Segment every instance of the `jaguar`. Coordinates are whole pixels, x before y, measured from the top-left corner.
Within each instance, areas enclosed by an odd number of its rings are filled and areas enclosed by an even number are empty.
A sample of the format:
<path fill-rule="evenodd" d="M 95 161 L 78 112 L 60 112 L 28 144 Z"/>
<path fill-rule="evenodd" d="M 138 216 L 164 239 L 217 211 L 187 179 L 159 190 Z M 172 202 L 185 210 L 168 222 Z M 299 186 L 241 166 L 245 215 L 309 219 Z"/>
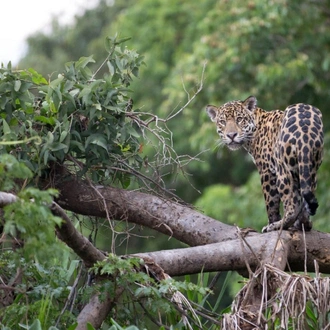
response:
<path fill-rule="evenodd" d="M 313 227 L 309 216 L 315 215 L 318 204 L 315 194 L 317 182 L 317 171 L 322 163 L 324 139 L 322 115 L 319 109 L 311 105 L 300 103 L 288 106 L 284 111 L 279 110 L 267 111 L 257 107 L 257 97 L 251 96 L 243 101 L 230 101 L 219 107 L 208 105 L 206 111 L 211 120 L 216 124 L 216 128 L 222 143 L 232 150 L 236 150 L 242 147 L 251 155 L 260 175 L 262 188 L 268 217 L 268 225 L 263 228 L 263 232 L 293 228 L 301 230 L 309 230 Z M 283 218 L 280 213 L 281 201 L 283 205 Z"/>

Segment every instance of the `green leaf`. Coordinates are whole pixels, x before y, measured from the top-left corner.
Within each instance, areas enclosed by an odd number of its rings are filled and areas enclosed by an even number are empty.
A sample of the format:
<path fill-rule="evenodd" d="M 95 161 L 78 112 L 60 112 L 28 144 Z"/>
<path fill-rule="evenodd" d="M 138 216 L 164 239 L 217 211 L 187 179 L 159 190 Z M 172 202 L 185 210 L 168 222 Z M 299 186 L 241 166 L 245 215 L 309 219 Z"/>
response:
<path fill-rule="evenodd" d="M 79 149 L 79 151 L 84 152 L 85 152 L 85 149 L 82 143 L 78 141 L 74 140 L 71 140 L 70 143 L 70 149 L 75 150 L 73 151 L 77 152 L 77 148 Z"/>
<path fill-rule="evenodd" d="M 16 80 L 14 84 L 14 89 L 17 93 L 18 92 L 20 88 L 22 83 L 21 82 L 20 80 Z"/>
<path fill-rule="evenodd" d="M 140 134 L 130 125 L 126 125 L 125 127 L 128 134 L 134 137 L 139 138 L 140 136 Z"/>
<path fill-rule="evenodd" d="M 94 106 L 96 110 L 100 110 L 101 112 L 102 108 L 102 107 L 100 103 L 97 103 L 92 105 Z"/>
<path fill-rule="evenodd" d="M 120 39 L 116 41 L 115 42 L 116 45 L 118 45 L 132 39 L 131 37 L 127 37 Z"/>
<path fill-rule="evenodd" d="M 95 330 L 95 329 L 88 321 L 87 326 L 87 330 Z"/>
<path fill-rule="evenodd" d="M 47 85 L 48 83 L 46 79 L 40 74 L 32 68 L 29 68 L 27 71 L 31 74 L 32 80 L 33 83 L 37 85 L 43 84 Z"/>
<path fill-rule="evenodd" d="M 94 144 L 99 146 L 108 151 L 107 142 L 104 136 L 100 134 L 94 134 L 90 136 L 89 136 L 86 141 L 85 143 L 85 147 L 89 146 L 90 144 Z"/>
<path fill-rule="evenodd" d="M 79 94 L 80 90 L 79 88 L 74 88 L 76 89 L 71 90 L 69 93 L 72 98 L 73 98 L 77 95 Z M 75 104 L 75 102 L 72 103 Z"/>
<path fill-rule="evenodd" d="M 79 94 L 79 97 L 83 97 L 87 95 L 91 94 L 92 91 L 90 86 L 87 86 L 83 88 Z"/>
<path fill-rule="evenodd" d="M 47 135 L 47 143 L 51 144 L 54 140 L 54 135 L 50 132 L 48 132 Z"/>
<path fill-rule="evenodd" d="M 306 305 L 306 313 L 309 319 L 313 325 L 317 325 L 318 323 L 318 317 L 316 308 L 313 308 L 313 304 L 309 301 L 308 302 Z"/>
<path fill-rule="evenodd" d="M 37 318 L 32 324 L 31 326 L 20 324 L 19 325 L 21 328 L 31 330 L 42 330 L 41 324 L 39 320 Z"/>
<path fill-rule="evenodd" d="M 58 151 L 64 149 L 68 149 L 68 146 L 65 144 L 59 142 L 55 142 L 53 143 L 48 145 L 49 150 L 52 151 Z"/>
<path fill-rule="evenodd" d="M 2 119 L 3 127 L 3 134 L 5 135 L 10 133 L 11 131 L 11 130 L 5 119 Z"/>
<path fill-rule="evenodd" d="M 43 156 L 44 161 L 44 165 L 47 165 L 49 160 L 49 151 L 50 150 L 46 149 Z"/>
<path fill-rule="evenodd" d="M 115 61 L 117 66 L 120 71 L 123 71 L 124 69 L 124 67 L 123 62 L 125 62 L 118 57 L 116 57 Z"/>
<path fill-rule="evenodd" d="M 41 324 L 39 320 L 37 319 L 36 319 L 29 328 L 29 330 L 42 330 Z"/>
<path fill-rule="evenodd" d="M 63 142 L 66 137 L 67 137 L 68 133 L 67 131 L 62 131 L 60 137 L 60 142 Z"/>
<path fill-rule="evenodd" d="M 79 323 L 76 323 L 72 325 L 67 328 L 67 330 L 75 330 L 77 328 L 78 324 Z"/>
<path fill-rule="evenodd" d="M 101 85 L 104 84 L 104 81 L 100 79 L 99 79 L 95 81 L 94 81 L 90 84 L 90 88 L 94 91 Z"/>
<path fill-rule="evenodd" d="M 131 182 L 130 177 L 126 175 L 124 175 L 121 179 L 120 181 L 122 185 L 123 188 L 126 189 L 128 188 Z"/>
<path fill-rule="evenodd" d="M 49 125 L 54 126 L 56 122 L 56 119 L 53 117 L 37 116 L 34 117 L 35 121 L 39 121 Z"/>
<path fill-rule="evenodd" d="M 115 68 L 111 61 L 107 61 L 107 65 L 110 73 L 112 76 L 115 74 Z"/>
<path fill-rule="evenodd" d="M 83 68 L 84 68 L 90 63 L 95 63 L 95 60 L 94 60 L 92 55 L 88 57 L 82 57 L 75 63 L 75 67 L 77 70 Z"/>
<path fill-rule="evenodd" d="M 129 326 L 124 328 L 119 325 L 114 319 L 111 319 L 112 324 L 116 327 L 113 329 L 120 330 L 139 330 L 139 328 L 133 325 Z M 110 330 L 112 328 L 111 326 Z"/>
<path fill-rule="evenodd" d="M 132 71 L 133 75 L 136 77 L 140 76 L 139 75 L 139 68 L 138 67 L 134 67 Z"/>
<path fill-rule="evenodd" d="M 52 81 L 51 81 L 50 85 L 51 89 L 48 91 L 50 92 L 57 87 L 63 82 L 64 76 L 65 75 L 59 74 L 57 79 L 56 79 Z"/>
<path fill-rule="evenodd" d="M 83 67 L 85 68 L 80 68 L 78 72 L 81 74 L 81 75 L 86 81 L 91 79 L 93 74 L 92 74 L 91 70 L 87 67 Z"/>
<path fill-rule="evenodd" d="M 112 52 L 114 48 L 114 44 L 111 38 L 107 37 L 105 39 L 105 48 L 108 53 L 111 53 Z"/>

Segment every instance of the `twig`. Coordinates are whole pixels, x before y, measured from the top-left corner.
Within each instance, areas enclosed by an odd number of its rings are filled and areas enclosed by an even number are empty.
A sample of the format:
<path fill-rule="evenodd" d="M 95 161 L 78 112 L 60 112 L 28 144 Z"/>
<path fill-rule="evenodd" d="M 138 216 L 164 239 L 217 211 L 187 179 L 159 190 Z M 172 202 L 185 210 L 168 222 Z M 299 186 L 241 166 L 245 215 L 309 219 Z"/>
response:
<path fill-rule="evenodd" d="M 114 253 L 115 253 L 115 232 L 109 212 L 107 205 L 107 204 L 104 197 L 91 181 L 88 177 L 87 179 L 87 183 L 88 182 L 90 186 L 100 198 L 102 202 L 104 210 L 106 214 L 106 219 L 108 220 L 111 230 L 112 235 L 111 246 L 111 252 Z"/>
<path fill-rule="evenodd" d="M 139 304 L 146 314 L 147 314 L 148 318 L 160 328 L 168 330 L 171 330 L 171 328 L 157 321 L 149 312 L 145 307 L 139 300 L 138 302 Z"/>
<path fill-rule="evenodd" d="M 81 263 L 79 271 L 72 286 L 69 294 L 67 298 L 64 306 L 60 314 L 57 319 L 55 326 L 56 327 L 57 327 L 60 321 L 60 320 L 66 310 L 70 302 L 71 304 L 71 308 L 73 307 L 74 303 L 74 298 L 76 295 L 77 291 L 77 287 L 79 283 L 82 273 L 83 268 L 83 264 Z"/>
<path fill-rule="evenodd" d="M 212 292 L 213 290 L 214 286 L 215 288 L 216 283 L 220 277 L 222 273 L 221 271 L 220 271 L 216 273 L 208 287 Z"/>
<path fill-rule="evenodd" d="M 237 230 L 238 236 L 240 239 L 242 251 L 244 251 L 244 246 L 243 244 L 244 242 L 249 249 L 257 261 L 258 261 L 260 267 L 262 264 L 260 260 L 250 245 L 246 240 L 244 236 L 242 235 L 241 230 L 238 226 L 235 226 Z M 250 276 L 252 276 L 253 273 L 247 260 L 245 259 L 244 259 L 246 266 L 248 270 Z"/>
<path fill-rule="evenodd" d="M 304 272 L 306 276 L 307 273 L 307 251 L 306 238 L 304 224 L 302 224 L 303 237 L 304 247 Z"/>
<path fill-rule="evenodd" d="M 201 91 L 203 88 L 203 83 L 206 66 L 206 65 L 208 63 L 204 62 L 202 71 L 200 84 L 197 90 L 193 95 L 191 98 L 189 94 L 186 90 L 184 86 L 184 89 L 188 96 L 188 100 L 184 106 L 180 108 L 177 112 L 170 116 L 166 118 L 165 122 L 168 122 L 179 114 L 192 102 Z"/>

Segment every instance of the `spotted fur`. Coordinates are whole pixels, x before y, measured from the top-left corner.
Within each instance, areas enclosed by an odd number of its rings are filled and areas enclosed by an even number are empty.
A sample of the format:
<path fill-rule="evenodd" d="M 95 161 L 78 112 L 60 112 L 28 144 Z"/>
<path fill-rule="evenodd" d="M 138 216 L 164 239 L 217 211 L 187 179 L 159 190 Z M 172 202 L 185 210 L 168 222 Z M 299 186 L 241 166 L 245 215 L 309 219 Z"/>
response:
<path fill-rule="evenodd" d="M 217 131 L 223 143 L 230 149 L 235 150 L 241 147 L 247 150 L 253 158 L 259 172 L 268 216 L 268 226 L 264 227 L 263 232 L 293 227 L 301 229 L 303 224 L 305 230 L 310 230 L 312 226 L 309 216 L 315 214 L 318 204 L 315 196 L 316 182 L 316 173 L 322 162 L 323 150 L 323 134 L 322 115 L 319 109 L 313 106 L 300 103 L 289 106 L 284 111 L 276 110 L 268 112 L 256 106 L 256 98 L 251 96 L 244 101 L 235 101 L 229 102 L 219 107 L 208 105 L 206 110 L 211 120 L 216 123 Z M 280 204 L 282 200 L 284 208 L 284 214 L 282 219 L 280 213 Z"/>

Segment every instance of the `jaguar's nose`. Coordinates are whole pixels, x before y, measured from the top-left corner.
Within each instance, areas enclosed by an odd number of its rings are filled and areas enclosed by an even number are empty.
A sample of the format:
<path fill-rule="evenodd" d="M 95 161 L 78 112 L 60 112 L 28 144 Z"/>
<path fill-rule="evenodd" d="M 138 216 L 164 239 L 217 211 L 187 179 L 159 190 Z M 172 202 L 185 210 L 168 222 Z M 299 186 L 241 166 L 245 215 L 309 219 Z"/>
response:
<path fill-rule="evenodd" d="M 228 132 L 230 133 L 226 133 L 226 136 L 233 141 L 238 134 L 236 133 L 238 132 Z"/>

